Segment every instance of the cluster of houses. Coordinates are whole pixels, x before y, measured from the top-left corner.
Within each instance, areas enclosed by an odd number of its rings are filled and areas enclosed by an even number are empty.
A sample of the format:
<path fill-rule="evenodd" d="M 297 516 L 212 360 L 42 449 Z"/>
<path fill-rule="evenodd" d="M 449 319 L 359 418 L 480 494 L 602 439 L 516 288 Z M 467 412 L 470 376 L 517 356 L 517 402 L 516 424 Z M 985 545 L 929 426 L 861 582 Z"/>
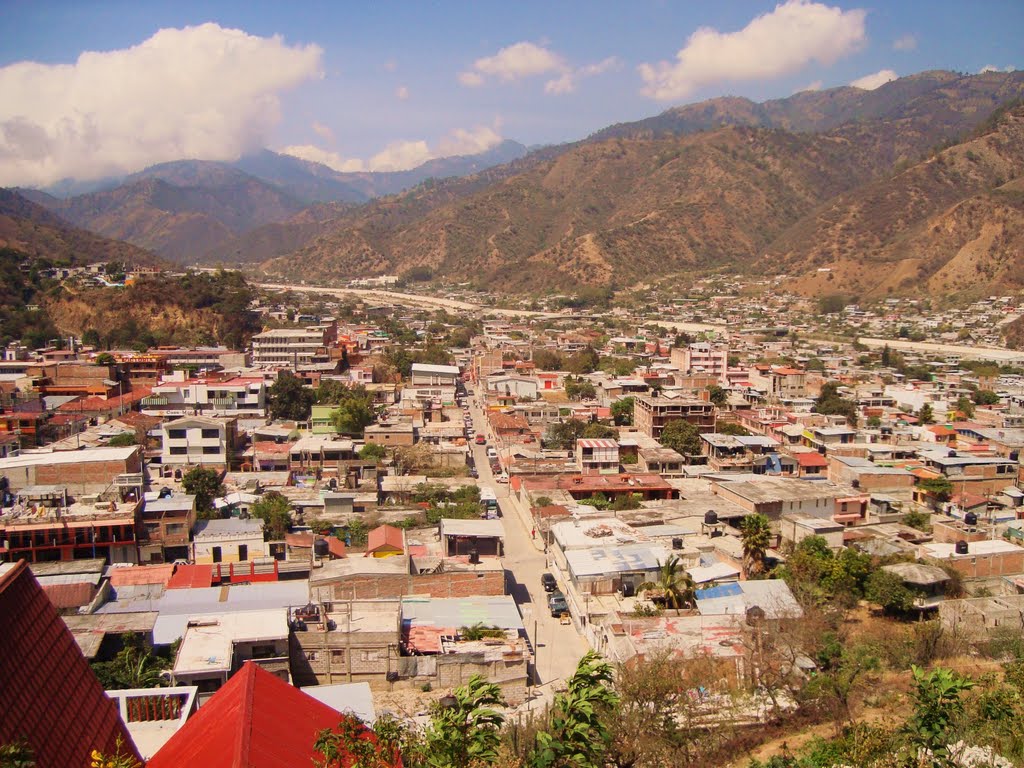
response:
<path fill-rule="evenodd" d="M 513 705 L 526 699 L 536 651 L 508 577 L 508 525 L 524 525 L 565 600 L 565 618 L 591 646 L 619 662 L 663 648 L 712 657 L 727 678 L 748 675 L 751 615 L 769 622 L 801 617 L 800 606 L 782 579 L 748 579 L 741 530 L 744 518 L 763 514 L 770 522 L 769 566 L 809 535 L 881 556 L 902 555 L 894 571 L 915 592 L 918 611 L 939 611 L 947 625 L 983 632 L 1005 625 L 1024 602 L 1024 513 L 1020 452 L 1024 442 L 1024 381 L 1012 376 L 979 377 L 950 359 L 933 361 L 931 381 L 914 380 L 879 365 L 867 368 L 854 350 L 753 333 L 691 341 L 640 328 L 632 335 L 609 335 L 568 318 L 558 323 L 491 321 L 445 364 L 413 363 L 406 377 L 381 376 L 379 362 L 393 340 L 370 315 L 358 323 L 309 315 L 300 326 L 262 331 L 245 351 L 213 347 L 101 353 L 72 344 L 35 353 L 12 343 L 0 359 L 0 560 L 8 563 L 0 575 L 45 593 L 85 659 L 110 660 L 130 634 L 157 648 L 179 643 L 166 681 L 201 713 L 244 685 L 257 686 L 265 673 L 334 707 L 371 713 L 375 692 L 450 690 L 477 673 L 498 684 Z M 313 405 L 308 420 L 273 419 L 270 390 L 285 371 L 314 389 L 330 381 L 364 388 L 375 404 L 375 420 L 359 434 L 339 434 L 330 404 Z M 482 491 L 479 513 L 425 522 L 422 488 L 457 494 L 469 485 Z M 662 612 L 651 600 L 668 561 L 686 571 L 695 588 L 692 607 Z M 143 757 L 157 755 L 190 726 L 179 705 L 159 737 L 132 735 Z M 613 369 L 541 369 L 542 348 L 568 363 L 585 351 L 617 362 Z M 215 470 L 221 484 L 207 510 L 184 486 L 195 467 Z M 275 530 L 251 511 L 272 491 L 287 501 L 289 525 Z M 847 406 L 841 414 L 820 412 L 818 397 L 828 382 Z M 402 317 L 425 344 L 432 342 L 429 314 Z M 941 587 L 956 571 L 970 597 L 947 602 Z M 681 420 L 697 438 L 684 447 L 666 438 Z M 963 400 L 980 391 L 995 393 L 963 413 Z"/>

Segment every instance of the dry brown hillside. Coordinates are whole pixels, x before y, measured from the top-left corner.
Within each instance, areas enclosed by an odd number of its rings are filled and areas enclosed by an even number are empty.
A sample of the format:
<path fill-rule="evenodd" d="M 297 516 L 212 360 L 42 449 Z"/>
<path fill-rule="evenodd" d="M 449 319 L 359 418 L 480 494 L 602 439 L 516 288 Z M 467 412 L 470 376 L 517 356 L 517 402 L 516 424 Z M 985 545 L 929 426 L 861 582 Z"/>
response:
<path fill-rule="evenodd" d="M 917 291 L 933 294 L 985 294 L 996 288 L 1024 287 L 1024 192 L 1021 180 L 1024 169 L 1024 107 L 1017 105 L 989 123 L 975 137 L 947 149 L 889 179 L 880 180 L 831 200 L 789 229 L 771 247 L 770 254 L 781 270 L 796 275 L 793 286 L 810 294 L 831 290 L 869 296 Z"/>

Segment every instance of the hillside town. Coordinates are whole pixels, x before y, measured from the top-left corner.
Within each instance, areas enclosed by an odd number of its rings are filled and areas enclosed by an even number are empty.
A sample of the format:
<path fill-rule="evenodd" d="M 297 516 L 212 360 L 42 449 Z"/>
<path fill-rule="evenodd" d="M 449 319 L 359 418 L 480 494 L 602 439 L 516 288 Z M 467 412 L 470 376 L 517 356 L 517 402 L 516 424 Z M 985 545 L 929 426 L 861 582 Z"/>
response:
<path fill-rule="evenodd" d="M 734 695 L 730 722 L 753 727 L 789 709 L 821 663 L 797 636 L 776 640 L 793 658 L 773 684 L 759 634 L 810 622 L 807 584 L 796 567 L 812 552 L 837 563 L 855 559 L 864 571 L 830 597 L 913 618 L 977 644 L 1017 627 L 1024 608 L 1024 374 L 1011 350 L 1002 361 L 900 348 L 900 341 L 996 343 L 979 330 L 1016 315 L 1019 297 L 996 297 L 945 317 L 941 331 L 924 309 L 897 302 L 819 312 L 815 334 L 786 323 L 786 303 L 746 304 L 746 320 L 729 298 L 680 311 L 668 306 L 660 323 L 620 308 L 603 315 L 540 311 L 518 317 L 313 294 L 265 294 L 250 308 L 265 325 L 247 347 L 100 349 L 72 336 L 38 350 L 11 342 L 0 360 L 0 605 L 10 627 L 1 640 L 5 667 L 44 642 L 61 649 L 47 660 L 3 672 L 16 696 L 46 699 L 39 685 L 59 668 L 104 670 L 105 685 L 129 648 L 153 661 L 153 675 L 110 686 L 103 734 L 122 737 L 148 765 L 179 763 L 213 716 L 242 697 L 291 701 L 313 719 L 322 704 L 371 724 L 381 713 L 414 721 L 475 676 L 496 686 L 511 718 L 550 705 L 590 649 L 623 666 L 665 653 L 715 668 L 702 696 Z M 815 338 L 829 321 L 891 338 L 880 346 Z M 71 738 L 48 746 L 50 764 L 74 764 L 82 742 Z M 46 719 L 25 702 L 23 726 L 30 729 Z M 283 718 L 264 735 L 288 740 L 289 719 Z M 704 330 L 668 330 L 702 320 Z M 60 619 L 34 620 L 29 607 Z"/>

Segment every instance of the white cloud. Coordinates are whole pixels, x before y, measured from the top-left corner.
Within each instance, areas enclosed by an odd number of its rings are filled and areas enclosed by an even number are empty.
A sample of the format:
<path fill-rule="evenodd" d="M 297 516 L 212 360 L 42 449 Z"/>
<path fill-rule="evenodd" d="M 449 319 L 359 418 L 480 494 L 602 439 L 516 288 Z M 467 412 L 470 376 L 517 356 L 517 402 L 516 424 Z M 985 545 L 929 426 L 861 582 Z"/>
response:
<path fill-rule="evenodd" d="M 823 81 L 819 79 L 812 82 L 798 89 L 793 93 L 807 92 L 820 91 L 823 86 Z"/>
<path fill-rule="evenodd" d="M 548 81 L 545 85 L 545 92 L 549 94 L 561 94 L 573 92 L 579 80 L 604 73 L 611 70 L 619 68 L 621 63 L 618 58 L 613 56 L 594 64 L 587 65 L 574 69 L 567 69 L 557 78 Z"/>
<path fill-rule="evenodd" d="M 898 78 L 897 73 L 890 69 L 883 69 L 878 72 L 864 76 L 853 81 L 848 85 L 864 90 L 874 90 L 888 82 Z"/>
<path fill-rule="evenodd" d="M 0 68 L 0 185 L 45 185 L 67 177 L 86 179 L 125 174 L 155 163 L 185 158 L 228 160 L 265 145 L 268 134 L 280 118 L 280 93 L 320 74 L 322 51 L 317 45 L 289 46 L 279 36 L 259 37 L 210 23 L 181 29 L 162 29 L 136 47 L 106 52 L 83 52 L 73 64 L 51 65 L 24 61 Z"/>
<path fill-rule="evenodd" d="M 917 47 L 917 40 L 914 34 L 906 34 L 897 39 L 893 43 L 893 49 L 899 51 L 914 51 Z"/>
<path fill-rule="evenodd" d="M 338 154 L 313 145 L 294 145 L 281 148 L 278 152 L 312 162 L 320 163 L 340 172 L 355 172 L 364 170 L 364 165 L 361 160 L 352 158 L 344 158 Z"/>
<path fill-rule="evenodd" d="M 333 132 L 329 127 L 317 121 L 314 121 L 311 126 L 312 130 L 320 137 L 328 141 L 333 141 L 334 137 Z"/>
<path fill-rule="evenodd" d="M 980 69 L 978 73 L 982 74 L 990 72 L 1007 72 L 1007 73 L 1016 71 L 1013 65 L 1000 68 L 990 64 L 984 66 Z"/>
<path fill-rule="evenodd" d="M 471 70 L 459 74 L 459 80 L 464 86 L 481 86 L 488 77 L 507 82 L 549 73 L 562 73 L 569 69 L 564 59 L 548 49 L 530 42 L 519 42 L 501 49 L 493 56 L 476 59 Z"/>
<path fill-rule="evenodd" d="M 657 100 L 676 100 L 684 98 L 702 87 L 728 81 L 746 81 L 765 80 L 795 73 L 812 62 L 827 66 L 862 47 L 866 41 L 864 9 L 852 9 L 848 11 L 804 0 L 788 0 L 770 12 L 757 17 L 740 31 L 725 33 L 705 27 L 696 30 L 677 54 L 675 61 L 640 65 L 639 70 L 645 84 L 642 93 Z"/>
<path fill-rule="evenodd" d="M 503 139 L 499 132 L 501 121 L 496 119 L 492 126 L 477 126 L 471 129 L 456 128 L 443 137 L 432 148 L 425 140 L 402 140 L 393 142 L 367 160 L 345 158 L 334 152 L 311 145 L 298 145 L 281 148 L 279 152 L 310 161 L 321 163 L 341 172 L 384 171 L 398 171 L 412 169 L 432 159 L 451 156 L 479 154 L 499 144 Z"/>
<path fill-rule="evenodd" d="M 408 99 L 410 94 L 409 90 L 406 86 L 402 85 L 397 88 L 395 94 L 399 100 L 404 101 Z"/>

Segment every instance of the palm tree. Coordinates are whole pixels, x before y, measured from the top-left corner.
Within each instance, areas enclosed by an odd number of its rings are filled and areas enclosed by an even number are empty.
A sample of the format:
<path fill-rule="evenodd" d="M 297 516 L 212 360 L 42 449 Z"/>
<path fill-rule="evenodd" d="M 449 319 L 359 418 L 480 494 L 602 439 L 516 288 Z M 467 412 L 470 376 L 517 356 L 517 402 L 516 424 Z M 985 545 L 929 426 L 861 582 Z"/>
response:
<path fill-rule="evenodd" d="M 755 514 L 745 517 L 740 525 L 743 548 L 743 563 L 745 575 L 749 578 L 763 574 L 765 569 L 765 556 L 770 543 L 770 524 L 768 518 L 762 514 Z"/>
<path fill-rule="evenodd" d="M 682 566 L 681 559 L 678 555 L 670 555 L 664 564 L 657 560 L 659 570 L 657 581 L 653 582 L 646 582 L 640 585 L 639 590 L 659 592 L 664 601 L 678 612 L 681 607 L 692 607 L 695 601 L 695 585 L 691 576 Z"/>

